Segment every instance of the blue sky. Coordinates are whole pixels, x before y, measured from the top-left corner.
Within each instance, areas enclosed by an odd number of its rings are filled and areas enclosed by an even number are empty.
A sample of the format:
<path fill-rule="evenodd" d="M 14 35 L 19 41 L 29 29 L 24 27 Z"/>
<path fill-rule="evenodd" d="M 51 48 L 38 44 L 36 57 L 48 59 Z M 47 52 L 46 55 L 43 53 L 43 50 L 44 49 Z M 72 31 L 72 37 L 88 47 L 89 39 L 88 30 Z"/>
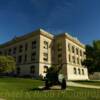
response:
<path fill-rule="evenodd" d="M 100 0 L 0 0 L 0 44 L 5 42 L 13 38 L 13 37 L 22 35 L 30 32 L 35 30 L 39 28 L 43 28 L 45 30 L 53 33 L 54 34 L 58 34 L 63 32 L 67 32 L 76 37 L 82 42 L 86 44 L 88 44 L 92 43 L 93 40 L 100 39 Z"/>

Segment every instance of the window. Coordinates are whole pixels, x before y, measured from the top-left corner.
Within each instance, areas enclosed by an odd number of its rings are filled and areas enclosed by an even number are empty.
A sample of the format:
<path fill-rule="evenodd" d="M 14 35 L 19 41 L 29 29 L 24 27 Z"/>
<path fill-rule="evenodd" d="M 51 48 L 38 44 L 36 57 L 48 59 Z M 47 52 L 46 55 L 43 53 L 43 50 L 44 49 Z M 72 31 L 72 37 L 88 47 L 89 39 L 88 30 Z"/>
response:
<path fill-rule="evenodd" d="M 25 46 L 25 50 L 26 52 L 28 48 L 28 44 L 26 42 Z"/>
<path fill-rule="evenodd" d="M 33 52 L 31 55 L 31 61 L 35 61 L 36 59 L 36 52 Z"/>
<path fill-rule="evenodd" d="M 58 43 L 57 45 L 58 51 L 62 51 L 62 47 L 61 43 Z"/>
<path fill-rule="evenodd" d="M 42 54 L 46 57 L 48 57 L 48 53 L 44 53 Z"/>
<path fill-rule="evenodd" d="M 79 64 L 79 58 L 77 58 L 77 64 Z"/>
<path fill-rule="evenodd" d="M 36 47 L 36 40 L 32 41 L 32 49 L 35 49 Z"/>
<path fill-rule="evenodd" d="M 71 55 L 69 53 L 69 62 L 71 62 Z"/>
<path fill-rule="evenodd" d="M 82 75 L 84 75 L 84 69 L 82 69 Z"/>
<path fill-rule="evenodd" d="M 74 74 L 77 74 L 77 71 L 75 67 L 74 70 Z"/>
<path fill-rule="evenodd" d="M 43 59 L 44 61 L 48 61 L 48 53 L 43 53 L 43 57 L 44 55 Z"/>
<path fill-rule="evenodd" d="M 0 56 L 2 53 L 2 51 L 0 51 Z"/>
<path fill-rule="evenodd" d="M 81 66 L 83 61 L 81 58 L 80 61 Z"/>
<path fill-rule="evenodd" d="M 62 48 L 58 48 L 58 51 L 62 51 Z"/>
<path fill-rule="evenodd" d="M 78 48 L 76 48 L 76 53 L 78 56 L 79 53 Z"/>
<path fill-rule="evenodd" d="M 44 41 L 44 48 L 47 49 L 48 49 L 48 42 L 46 41 Z"/>
<path fill-rule="evenodd" d="M 73 45 L 72 47 L 72 53 L 76 52 L 75 51 L 75 49 Z"/>
<path fill-rule="evenodd" d="M 24 62 L 27 62 L 27 55 L 25 54 Z"/>
<path fill-rule="evenodd" d="M 16 49 L 18 48 L 14 47 L 13 50 L 13 54 L 16 54 Z"/>
<path fill-rule="evenodd" d="M 78 69 L 78 74 L 81 74 L 80 69 Z"/>
<path fill-rule="evenodd" d="M 73 62 L 74 64 L 75 62 L 75 56 L 72 56 Z"/>
<path fill-rule="evenodd" d="M 83 53 L 85 57 L 86 53 L 86 52 L 84 51 Z"/>
<path fill-rule="evenodd" d="M 47 73 L 48 67 L 49 66 L 44 66 L 44 73 Z"/>
<path fill-rule="evenodd" d="M 70 51 L 70 44 L 68 44 L 68 51 Z"/>
<path fill-rule="evenodd" d="M 80 56 L 82 56 L 82 51 L 80 49 Z"/>
<path fill-rule="evenodd" d="M 20 56 L 22 55 L 18 56 L 18 63 L 22 63 L 22 56 Z"/>
<path fill-rule="evenodd" d="M 35 73 L 35 66 L 31 66 L 30 69 L 30 73 L 33 74 Z"/>
<path fill-rule="evenodd" d="M 43 58 L 44 61 L 48 61 L 48 58 Z"/>
<path fill-rule="evenodd" d="M 61 58 L 62 56 L 62 54 L 58 54 L 58 58 Z"/>
<path fill-rule="evenodd" d="M 11 49 L 8 50 L 8 55 L 11 55 Z"/>
<path fill-rule="evenodd" d="M 23 50 L 23 46 L 21 44 L 19 47 L 19 52 L 22 52 Z"/>

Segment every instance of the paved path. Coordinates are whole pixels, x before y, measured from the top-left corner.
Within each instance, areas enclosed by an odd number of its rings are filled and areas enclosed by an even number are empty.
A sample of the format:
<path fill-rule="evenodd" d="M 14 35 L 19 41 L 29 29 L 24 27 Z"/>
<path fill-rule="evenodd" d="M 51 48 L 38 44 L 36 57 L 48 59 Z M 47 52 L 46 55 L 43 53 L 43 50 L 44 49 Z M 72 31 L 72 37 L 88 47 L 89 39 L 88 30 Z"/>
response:
<path fill-rule="evenodd" d="M 70 86 L 77 87 L 90 88 L 100 89 L 100 86 L 88 85 L 79 83 L 73 82 L 67 82 L 67 85 Z"/>

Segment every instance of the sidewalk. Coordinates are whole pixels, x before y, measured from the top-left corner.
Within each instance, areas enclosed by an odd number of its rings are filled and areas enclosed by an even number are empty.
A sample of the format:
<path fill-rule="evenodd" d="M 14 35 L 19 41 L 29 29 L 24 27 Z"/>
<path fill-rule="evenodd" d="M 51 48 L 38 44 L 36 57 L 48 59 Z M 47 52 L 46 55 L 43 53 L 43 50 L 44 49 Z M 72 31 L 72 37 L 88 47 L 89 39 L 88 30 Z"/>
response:
<path fill-rule="evenodd" d="M 88 88 L 100 89 L 100 86 L 88 85 L 79 83 L 73 82 L 67 82 L 67 86 L 79 87 Z"/>

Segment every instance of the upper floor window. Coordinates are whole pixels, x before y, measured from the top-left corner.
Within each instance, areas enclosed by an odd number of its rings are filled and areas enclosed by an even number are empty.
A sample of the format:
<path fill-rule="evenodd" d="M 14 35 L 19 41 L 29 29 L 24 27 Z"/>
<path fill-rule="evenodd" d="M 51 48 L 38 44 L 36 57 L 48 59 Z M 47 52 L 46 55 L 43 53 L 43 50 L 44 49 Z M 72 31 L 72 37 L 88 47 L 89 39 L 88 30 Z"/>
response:
<path fill-rule="evenodd" d="M 46 57 L 48 57 L 48 53 L 44 53 L 42 54 Z"/>
<path fill-rule="evenodd" d="M 32 40 L 32 49 L 36 48 L 36 43 L 37 43 L 35 39 L 33 42 Z"/>
<path fill-rule="evenodd" d="M 11 54 L 12 49 L 10 49 L 12 48 L 8 49 L 8 55 L 12 55 Z"/>
<path fill-rule="evenodd" d="M 70 51 L 70 44 L 68 44 L 68 51 Z"/>
<path fill-rule="evenodd" d="M 23 45 L 20 45 L 19 48 L 19 52 L 22 52 L 23 50 Z"/>
<path fill-rule="evenodd" d="M 27 54 L 25 54 L 24 58 L 24 62 L 28 61 L 27 60 Z"/>
<path fill-rule="evenodd" d="M 80 50 L 80 56 L 82 56 L 82 50 Z"/>
<path fill-rule="evenodd" d="M 62 51 L 62 44 L 60 43 L 57 44 L 58 51 Z"/>
<path fill-rule="evenodd" d="M 43 58 L 44 61 L 48 61 L 48 53 L 43 53 L 44 57 Z"/>
<path fill-rule="evenodd" d="M 84 50 L 83 54 L 86 55 L 86 52 Z"/>
<path fill-rule="evenodd" d="M 22 56 L 20 56 L 22 55 L 18 56 L 18 63 L 22 63 Z"/>
<path fill-rule="evenodd" d="M 76 49 L 76 53 L 78 56 L 79 52 L 78 48 L 76 48 Z"/>
<path fill-rule="evenodd" d="M 71 55 L 69 53 L 69 62 L 71 62 Z"/>
<path fill-rule="evenodd" d="M 61 58 L 62 56 L 62 54 L 58 54 L 58 58 Z"/>
<path fill-rule="evenodd" d="M 48 42 L 46 41 L 44 41 L 44 48 L 47 49 L 48 49 Z"/>
<path fill-rule="evenodd" d="M 72 53 L 76 52 L 75 51 L 75 47 L 73 45 L 72 47 Z"/>
<path fill-rule="evenodd" d="M 77 58 L 77 64 L 79 64 L 79 58 Z"/>
<path fill-rule="evenodd" d="M 28 44 L 26 43 L 25 43 L 25 50 L 26 52 L 28 48 Z"/>
<path fill-rule="evenodd" d="M 31 61 L 35 61 L 36 59 L 36 52 L 33 52 L 31 55 Z"/>
<path fill-rule="evenodd" d="M 2 51 L 0 51 L 0 56 L 2 53 Z"/>
<path fill-rule="evenodd" d="M 17 48 L 15 46 L 13 49 L 13 54 L 17 54 L 16 53 Z"/>
<path fill-rule="evenodd" d="M 75 56 L 72 56 L 73 62 L 74 64 L 75 62 Z"/>
<path fill-rule="evenodd" d="M 58 51 L 62 51 L 62 48 L 58 48 Z"/>

